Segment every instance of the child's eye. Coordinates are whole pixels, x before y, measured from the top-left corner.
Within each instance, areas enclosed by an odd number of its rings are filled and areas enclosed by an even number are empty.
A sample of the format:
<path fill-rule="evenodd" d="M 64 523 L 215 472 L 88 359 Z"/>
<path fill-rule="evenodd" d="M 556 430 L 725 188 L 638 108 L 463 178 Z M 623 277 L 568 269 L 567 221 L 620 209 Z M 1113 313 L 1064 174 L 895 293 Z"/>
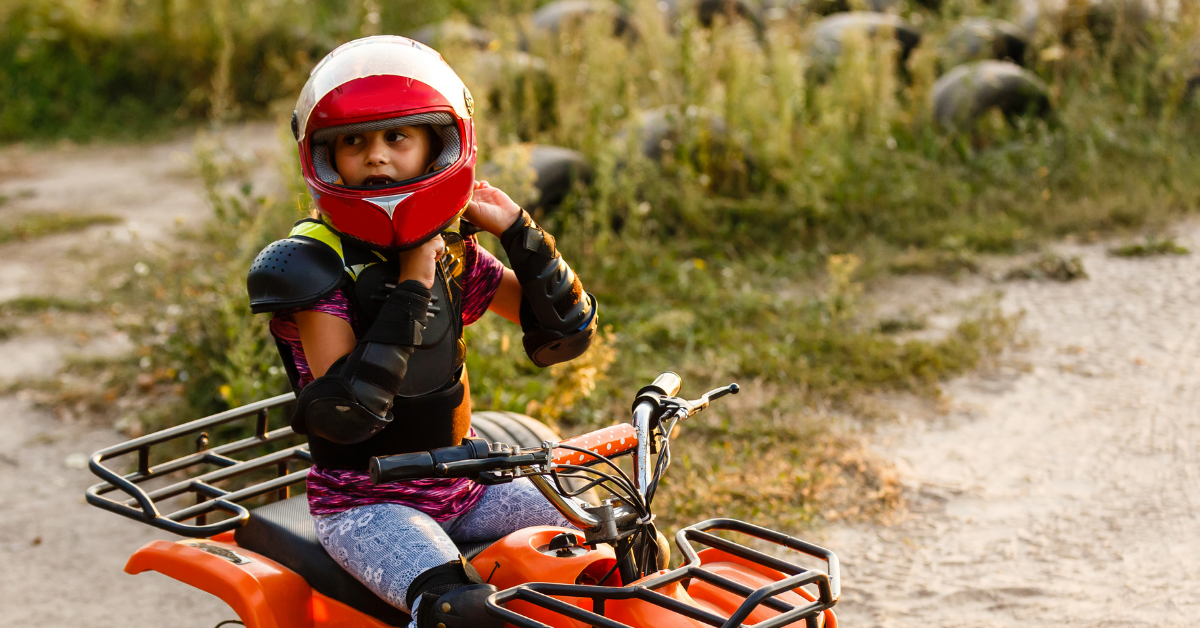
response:
<path fill-rule="evenodd" d="M 396 142 L 406 138 L 407 136 L 403 133 L 399 131 L 388 131 L 386 134 L 386 140 L 389 142 Z"/>
<path fill-rule="evenodd" d="M 348 135 L 343 137 L 343 143 L 347 145 L 352 146 L 360 144 L 363 142 L 363 137 L 359 135 Z"/>

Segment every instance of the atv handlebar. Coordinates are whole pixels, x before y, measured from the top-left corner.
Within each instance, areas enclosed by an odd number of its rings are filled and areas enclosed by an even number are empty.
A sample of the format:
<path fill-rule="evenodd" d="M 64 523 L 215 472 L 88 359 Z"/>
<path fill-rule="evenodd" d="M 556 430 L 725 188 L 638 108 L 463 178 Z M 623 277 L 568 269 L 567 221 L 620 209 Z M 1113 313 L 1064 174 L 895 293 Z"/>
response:
<path fill-rule="evenodd" d="M 664 372 L 637 394 L 631 423 L 612 426 L 557 443 L 544 442 L 541 447 L 518 449 L 502 443 L 487 444 L 483 438 L 466 438 L 461 445 L 405 454 L 372 458 L 368 467 L 372 484 L 426 478 L 469 478 L 484 484 L 504 483 L 519 477 L 528 477 L 539 491 L 569 520 L 581 530 L 596 532 L 611 524 L 622 527 L 636 521 L 651 521 L 650 506 L 655 488 L 670 462 L 669 441 L 671 430 L 679 420 L 686 419 L 707 408 L 711 401 L 739 391 L 738 384 L 733 384 L 710 391 L 698 399 L 689 401 L 676 396 L 681 386 L 681 379 L 676 373 Z M 606 524 L 581 502 L 561 493 L 555 477 L 553 482 L 545 476 L 557 474 L 559 469 L 596 473 L 604 478 L 593 483 L 608 482 L 620 489 L 622 478 L 583 468 L 602 462 L 610 465 L 622 476 L 627 487 Z M 635 469 L 632 480 L 610 461 L 612 457 L 633 453 Z M 651 465 L 653 453 L 659 453 L 658 461 Z"/>
<path fill-rule="evenodd" d="M 469 477 L 472 473 L 504 466 L 514 455 L 512 450 L 500 443 L 495 449 L 483 438 L 468 437 L 464 439 L 461 445 L 390 456 L 373 457 L 368 465 L 372 484 L 403 480 L 437 477 Z M 480 464 L 493 461 L 495 465 Z"/>
<path fill-rule="evenodd" d="M 434 477 L 457 478 L 465 477 L 474 478 L 485 472 L 511 470 L 537 465 L 588 465 L 600 462 L 600 458 L 587 452 L 607 457 L 618 456 L 630 452 L 637 442 L 633 428 L 626 423 L 591 432 L 559 443 L 545 443 L 542 448 L 516 450 L 500 442 L 491 446 L 483 438 L 465 438 L 462 445 L 397 455 L 373 457 L 368 465 L 372 484 Z"/>
<path fill-rule="evenodd" d="M 633 450 L 637 443 L 636 435 L 632 426 L 628 424 L 618 424 L 569 439 L 558 444 L 554 450 L 553 461 L 556 465 L 564 465 L 568 464 L 587 465 L 599 462 L 601 458 L 568 448 L 584 449 L 593 453 L 609 458 L 623 455 Z"/>

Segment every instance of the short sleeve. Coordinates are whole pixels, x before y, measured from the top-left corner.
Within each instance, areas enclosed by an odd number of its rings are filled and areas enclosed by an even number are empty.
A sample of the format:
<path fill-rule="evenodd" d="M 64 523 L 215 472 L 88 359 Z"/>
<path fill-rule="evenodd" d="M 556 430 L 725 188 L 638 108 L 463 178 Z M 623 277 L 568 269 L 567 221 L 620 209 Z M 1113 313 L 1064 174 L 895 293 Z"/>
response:
<path fill-rule="evenodd" d="M 289 360 L 293 362 L 294 369 L 288 369 L 294 388 L 299 389 L 311 382 L 313 378 L 303 350 L 298 328 L 293 315 L 302 311 L 314 311 L 332 315 L 347 321 L 355 331 L 356 339 L 360 335 L 357 325 L 357 319 L 347 296 L 341 289 L 337 289 L 310 306 L 276 312 L 269 323 L 269 329 L 279 345 L 281 356 L 285 361 Z"/>
<path fill-rule="evenodd" d="M 475 237 L 471 236 L 464 241 L 464 253 L 465 265 L 462 316 L 464 325 L 472 324 L 481 318 L 488 308 L 500 284 L 505 268 L 504 264 L 488 251 L 479 245 Z"/>
<path fill-rule="evenodd" d="M 308 306 L 276 312 L 272 322 L 277 320 L 286 321 L 291 319 L 294 314 L 303 311 L 313 311 L 333 315 L 350 323 L 358 337 L 359 333 L 357 317 L 351 306 L 349 299 L 344 290 L 340 288 L 335 290 Z"/>

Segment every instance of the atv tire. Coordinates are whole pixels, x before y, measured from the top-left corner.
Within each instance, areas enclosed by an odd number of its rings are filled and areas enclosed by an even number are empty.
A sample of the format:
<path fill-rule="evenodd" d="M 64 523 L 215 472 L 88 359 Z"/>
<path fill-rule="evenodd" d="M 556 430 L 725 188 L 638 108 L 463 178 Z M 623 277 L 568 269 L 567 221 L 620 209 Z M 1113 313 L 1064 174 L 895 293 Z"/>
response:
<path fill-rule="evenodd" d="M 900 47 L 898 62 L 903 67 L 913 49 L 921 42 L 922 33 L 911 23 L 896 15 L 864 11 L 857 11 L 833 14 L 817 22 L 809 32 L 809 51 L 812 61 L 812 67 L 818 73 L 818 77 L 826 75 L 834 70 L 842 53 L 845 40 L 850 33 L 860 33 L 869 39 L 873 39 L 886 33 L 895 38 Z"/>

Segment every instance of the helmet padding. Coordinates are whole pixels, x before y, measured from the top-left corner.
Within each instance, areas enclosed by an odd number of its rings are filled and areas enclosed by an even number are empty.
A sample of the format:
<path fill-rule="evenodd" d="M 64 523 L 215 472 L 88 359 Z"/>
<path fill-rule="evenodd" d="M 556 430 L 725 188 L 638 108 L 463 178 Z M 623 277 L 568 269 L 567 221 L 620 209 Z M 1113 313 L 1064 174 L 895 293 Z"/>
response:
<path fill-rule="evenodd" d="M 369 132 L 405 126 L 430 125 L 440 136 L 443 147 L 441 153 L 433 163 L 434 170 L 454 164 L 461 154 L 461 143 L 458 126 L 453 116 L 444 112 L 432 112 L 364 122 L 340 125 L 319 129 L 312 134 L 312 146 L 311 151 L 314 169 L 319 178 L 326 183 L 335 184 L 340 180 L 340 176 L 333 167 L 329 158 L 329 143 L 342 135 Z"/>

